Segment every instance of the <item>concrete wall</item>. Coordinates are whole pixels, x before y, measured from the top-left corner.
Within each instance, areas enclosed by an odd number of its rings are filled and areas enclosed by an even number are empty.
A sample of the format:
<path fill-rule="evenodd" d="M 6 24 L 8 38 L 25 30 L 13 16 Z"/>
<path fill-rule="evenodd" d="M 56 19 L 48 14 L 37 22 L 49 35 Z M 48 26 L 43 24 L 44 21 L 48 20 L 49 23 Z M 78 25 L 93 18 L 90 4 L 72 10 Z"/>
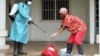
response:
<path fill-rule="evenodd" d="M 6 0 L 6 27 L 8 31 L 8 36 L 10 34 L 11 24 L 12 24 L 11 21 L 9 17 L 9 3 L 10 1 L 12 7 L 13 5 L 16 1 L 17 0 Z M 9 39 L 8 37 L 7 39 Z"/>
<path fill-rule="evenodd" d="M 54 32 L 60 27 L 61 23 L 61 21 L 56 20 L 58 21 L 53 20 L 55 21 L 43 21 L 42 18 L 42 7 L 41 0 L 33 0 L 33 2 L 31 8 L 31 14 L 32 18 L 36 21 L 34 22 L 37 23 L 41 28 L 45 29 L 48 33 L 52 34 Z M 49 39 L 49 37 L 50 35 L 45 34 L 36 27 L 32 25 L 29 25 L 30 35 L 30 40 L 33 41 L 51 41 L 49 40 L 56 41 L 66 41 L 66 40 L 70 34 L 67 30 L 66 30 L 58 36 L 57 37 L 53 39 Z M 70 2 L 70 7 L 69 5 L 70 9 L 70 12 L 74 15 L 78 16 L 83 20 L 86 22 L 90 21 L 86 19 L 89 17 L 87 16 L 86 16 L 88 12 L 86 8 L 87 8 L 87 2 L 88 4 L 87 0 L 69 0 Z M 85 39 L 88 40 L 88 37 Z"/>
<path fill-rule="evenodd" d="M 9 7 L 8 6 L 9 2 L 8 4 L 9 0 L 6 0 L 6 27 L 9 33 L 10 31 L 11 22 L 8 15 L 9 13 Z"/>
<path fill-rule="evenodd" d="M 90 38 L 91 40 L 90 35 L 90 16 L 89 18 L 90 14 L 89 16 L 90 11 L 89 7 L 90 9 L 89 5 L 90 7 L 89 2 L 91 1 L 87 0 L 73 0 L 75 1 L 71 0 L 70 3 L 71 4 L 70 7 L 71 13 L 75 15 L 81 17 L 79 18 L 83 18 L 81 19 L 85 21 L 87 25 L 87 29 L 84 41 L 89 42 L 90 42 Z"/>
<path fill-rule="evenodd" d="M 42 10 L 41 7 L 42 7 L 41 4 L 41 0 L 33 0 L 33 3 L 31 7 L 32 8 L 31 11 L 32 13 L 31 14 L 32 18 L 36 20 L 36 23 L 44 29 L 51 34 L 52 33 L 56 31 L 60 26 L 61 21 L 42 21 L 42 19 L 41 21 L 42 17 L 41 13 L 42 15 L 41 10 Z M 74 15 L 78 16 L 83 20 L 86 22 L 87 22 L 87 16 L 86 16 L 88 12 L 87 11 L 86 7 L 87 5 L 86 6 L 87 0 L 69 0 L 70 2 L 70 7 L 69 5 L 70 9 L 70 12 Z M 45 41 L 50 40 L 49 37 L 50 36 L 45 36 L 45 34 L 35 27 L 31 25 L 30 27 L 31 29 L 30 28 L 31 34 L 31 40 L 36 41 Z M 66 37 L 67 39 L 70 33 L 67 31 L 63 32 L 61 35 L 57 36 L 58 37 L 53 39 L 53 40 L 58 41 L 65 41 L 66 39 Z"/>
<path fill-rule="evenodd" d="M 90 43 L 93 44 L 94 44 L 96 35 L 95 34 L 96 31 L 95 30 L 96 26 L 95 28 L 95 2 L 94 1 L 96 0 L 89 0 L 89 19 L 90 23 L 89 21 L 90 33 L 89 32 L 90 36 Z"/>
<path fill-rule="evenodd" d="M 33 0 L 33 3 L 31 7 L 31 13 L 32 11 L 31 15 L 32 17 L 39 26 L 44 29 L 49 33 L 50 33 L 50 34 L 54 32 L 60 27 L 61 21 L 43 21 L 42 18 L 42 13 L 41 9 L 42 11 L 41 0 Z M 34 26 L 31 25 L 30 27 L 31 29 L 30 30 L 31 34 L 30 32 L 31 36 L 31 40 L 36 41 L 47 41 L 52 39 L 49 39 L 50 35 L 48 35 L 44 34 L 44 33 Z M 67 37 L 69 34 L 68 32 L 64 33 L 64 31 L 61 35 L 57 36 L 58 37 L 51 40 L 60 41 L 65 41 Z"/>
<path fill-rule="evenodd" d="M 89 25 L 88 21 L 89 23 L 89 15 L 88 17 L 89 10 L 88 12 L 89 6 L 88 8 L 89 4 L 89 2 L 88 4 L 89 0 L 70 0 L 70 10 L 72 14 L 77 16 L 81 18 L 85 23 L 86 21 L 87 26 L 89 26 L 88 23 Z M 87 30 L 84 40 L 84 41 L 88 42 L 89 38 L 89 31 Z M 88 27 L 88 29 L 89 29 L 89 28 Z"/>
<path fill-rule="evenodd" d="M 90 38 L 91 40 L 90 35 L 90 21 L 89 17 L 90 19 L 89 14 L 90 11 L 89 6 L 89 2 L 91 1 L 87 0 L 86 6 L 85 10 L 86 9 L 85 13 L 86 11 L 86 19 L 87 29 L 85 41 L 88 42 L 90 42 Z"/>

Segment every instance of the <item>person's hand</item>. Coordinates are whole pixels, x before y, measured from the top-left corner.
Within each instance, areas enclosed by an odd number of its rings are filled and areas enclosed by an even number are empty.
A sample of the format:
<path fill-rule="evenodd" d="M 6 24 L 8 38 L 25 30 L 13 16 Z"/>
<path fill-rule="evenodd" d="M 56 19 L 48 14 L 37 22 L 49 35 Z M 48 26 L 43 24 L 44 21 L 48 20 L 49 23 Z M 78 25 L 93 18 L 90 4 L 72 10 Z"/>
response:
<path fill-rule="evenodd" d="M 28 24 L 32 24 L 34 21 L 35 20 L 32 20 L 28 21 Z"/>
<path fill-rule="evenodd" d="M 32 24 L 32 21 L 28 21 L 28 24 Z"/>
<path fill-rule="evenodd" d="M 53 38 L 57 36 L 57 35 L 58 34 L 54 33 L 49 37 L 52 38 Z"/>
<path fill-rule="evenodd" d="M 12 23 L 15 19 L 14 15 L 9 15 L 9 18 L 11 19 Z"/>

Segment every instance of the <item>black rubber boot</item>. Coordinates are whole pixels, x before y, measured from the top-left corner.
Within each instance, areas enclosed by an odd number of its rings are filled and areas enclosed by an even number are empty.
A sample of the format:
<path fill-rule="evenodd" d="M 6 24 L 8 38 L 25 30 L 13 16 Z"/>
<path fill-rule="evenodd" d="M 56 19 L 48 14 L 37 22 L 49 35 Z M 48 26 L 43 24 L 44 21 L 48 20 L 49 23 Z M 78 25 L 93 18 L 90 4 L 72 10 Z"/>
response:
<path fill-rule="evenodd" d="M 70 54 L 71 54 L 73 48 L 73 44 L 71 44 L 67 43 L 67 53 Z"/>
<path fill-rule="evenodd" d="M 14 41 L 14 51 L 13 56 L 18 56 L 18 42 Z"/>
<path fill-rule="evenodd" d="M 84 51 L 82 45 L 77 45 L 78 50 L 79 54 L 80 55 L 84 55 Z"/>
<path fill-rule="evenodd" d="M 20 43 L 19 41 L 18 46 L 18 54 L 21 55 L 27 55 L 27 53 L 23 51 L 23 43 Z"/>

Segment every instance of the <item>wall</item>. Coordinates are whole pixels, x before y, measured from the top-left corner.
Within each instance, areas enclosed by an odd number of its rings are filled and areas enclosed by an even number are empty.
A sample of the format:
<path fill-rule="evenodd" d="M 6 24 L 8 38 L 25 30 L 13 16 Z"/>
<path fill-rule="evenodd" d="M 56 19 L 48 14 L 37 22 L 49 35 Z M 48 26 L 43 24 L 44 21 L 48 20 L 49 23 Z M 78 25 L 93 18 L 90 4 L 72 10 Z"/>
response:
<path fill-rule="evenodd" d="M 34 19 L 36 24 L 40 26 L 42 28 L 46 30 L 50 35 L 48 35 L 44 33 L 36 27 L 33 25 L 29 25 L 30 37 L 29 37 L 31 41 L 52 41 L 50 40 L 55 41 L 66 41 L 66 40 L 70 34 L 67 30 L 66 30 L 58 36 L 56 38 L 52 39 L 49 38 L 51 34 L 57 30 L 60 26 L 61 25 L 61 21 L 58 20 L 54 21 L 56 20 L 52 21 L 53 20 L 49 21 L 45 21 L 41 20 L 42 18 L 42 10 L 41 12 L 42 9 L 41 0 L 33 0 L 33 2 L 31 6 L 31 15 L 33 19 Z M 89 20 L 87 20 L 88 16 L 86 16 L 88 12 L 86 8 L 86 6 L 87 0 L 69 0 L 70 2 L 70 7 L 69 5 L 70 9 L 70 12 L 75 15 L 78 16 L 87 23 Z M 7 27 L 8 25 L 7 29 L 9 30 L 10 26 L 11 23 L 8 22 L 10 22 L 7 18 Z M 85 39 L 88 40 L 88 37 Z"/>
<path fill-rule="evenodd" d="M 89 25 L 90 29 L 90 43 L 93 44 L 94 44 L 95 40 L 95 36 L 96 38 L 95 34 L 96 30 L 95 32 L 95 5 L 94 1 L 96 0 L 88 0 L 90 1 L 89 4 L 89 15 L 90 23 L 89 21 L 90 27 Z"/>
<path fill-rule="evenodd" d="M 87 42 L 89 42 L 90 41 L 89 36 L 89 27 L 90 29 L 89 24 L 89 0 L 72 0 L 70 1 L 71 5 L 70 3 L 71 6 L 70 7 L 71 13 L 75 15 L 80 17 L 84 22 L 85 20 L 85 22 L 87 25 L 87 31 L 85 37 L 85 39 L 83 39 Z"/>
<path fill-rule="evenodd" d="M 6 0 L 6 27 L 8 31 L 9 32 L 10 32 L 11 20 L 10 22 L 9 15 L 8 16 L 9 13 L 9 6 L 8 8 L 9 3 L 8 2 L 10 1 Z"/>
<path fill-rule="evenodd" d="M 86 17 L 87 21 L 86 19 L 87 29 L 85 41 L 88 42 L 90 42 L 90 38 L 91 40 L 90 35 L 90 18 L 89 20 L 90 16 L 89 13 L 90 11 L 89 6 L 89 2 L 91 1 L 87 0 L 86 6 L 85 10 L 86 8 Z"/>
<path fill-rule="evenodd" d="M 36 41 L 48 41 L 52 39 L 49 39 L 50 35 L 54 32 L 60 27 L 60 22 L 62 21 L 44 21 L 40 20 L 42 19 L 42 15 L 41 11 L 42 13 L 41 9 L 42 11 L 41 0 L 33 0 L 33 2 L 31 10 L 32 13 L 31 14 L 32 17 L 39 26 L 44 29 L 49 33 L 51 34 L 49 35 L 47 35 L 34 26 L 30 25 L 31 30 L 30 28 L 31 36 L 31 40 Z M 58 36 L 56 36 L 58 37 L 51 40 L 55 41 L 53 40 L 58 41 L 65 41 L 69 34 L 68 32 L 64 33 L 64 32 Z"/>
<path fill-rule="evenodd" d="M 52 33 L 56 31 L 60 26 L 61 21 L 42 21 L 41 18 L 42 18 L 41 15 L 42 14 L 41 11 L 41 6 L 42 8 L 41 4 L 41 0 L 33 0 L 33 3 L 31 7 L 32 7 L 31 12 L 32 12 L 31 15 L 33 19 L 35 19 L 37 24 L 51 34 Z M 86 4 L 87 0 L 69 0 L 70 2 L 70 7 L 69 5 L 70 9 L 70 12 L 75 15 L 80 17 L 80 18 L 86 22 L 87 21 L 86 14 L 89 12 L 86 12 Z M 31 36 L 31 40 L 36 41 L 45 41 L 50 40 L 49 37 L 51 35 L 46 35 L 38 29 L 35 27 L 31 25 L 30 26 L 31 30 L 30 28 Z M 56 36 L 58 37 L 51 40 L 60 41 L 65 41 L 66 39 L 66 37 L 67 39 L 70 33 L 68 31 L 64 31 L 63 33 L 58 36 Z"/>
<path fill-rule="evenodd" d="M 6 0 L 6 27 L 8 31 L 8 36 L 10 34 L 11 24 L 12 24 L 10 19 L 9 16 L 9 1 L 11 4 L 11 8 L 15 2 L 15 0 Z M 6 39 L 9 40 L 9 37 Z"/>

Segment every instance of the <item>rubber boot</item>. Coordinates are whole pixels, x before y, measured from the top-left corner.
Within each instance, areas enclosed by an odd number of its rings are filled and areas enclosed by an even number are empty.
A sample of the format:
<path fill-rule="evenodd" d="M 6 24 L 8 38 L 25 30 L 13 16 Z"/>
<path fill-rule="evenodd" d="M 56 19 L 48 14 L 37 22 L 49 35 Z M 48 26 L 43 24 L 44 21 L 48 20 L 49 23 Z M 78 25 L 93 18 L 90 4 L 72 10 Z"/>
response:
<path fill-rule="evenodd" d="M 84 55 L 84 51 L 82 45 L 77 45 L 78 51 L 80 56 L 83 56 Z"/>
<path fill-rule="evenodd" d="M 18 56 L 18 42 L 14 41 L 14 51 L 13 56 Z"/>
<path fill-rule="evenodd" d="M 71 44 L 67 43 L 67 53 L 71 54 L 73 48 L 73 44 Z"/>
<path fill-rule="evenodd" d="M 71 53 L 72 53 L 73 45 L 74 44 L 71 44 L 67 43 L 67 51 L 66 56 L 72 56 Z"/>
<path fill-rule="evenodd" d="M 23 51 L 23 43 L 20 43 L 19 41 L 18 46 L 18 54 L 21 55 L 27 55 L 27 53 Z"/>

